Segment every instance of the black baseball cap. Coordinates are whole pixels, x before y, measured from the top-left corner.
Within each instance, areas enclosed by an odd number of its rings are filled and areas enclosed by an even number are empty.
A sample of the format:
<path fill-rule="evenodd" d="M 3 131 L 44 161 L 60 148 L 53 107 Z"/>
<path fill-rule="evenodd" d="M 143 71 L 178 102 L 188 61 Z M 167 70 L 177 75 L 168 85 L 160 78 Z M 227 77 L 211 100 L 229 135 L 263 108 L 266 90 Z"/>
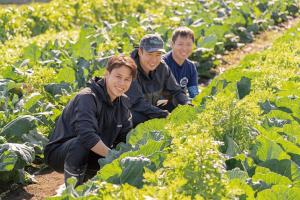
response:
<path fill-rule="evenodd" d="M 147 52 L 152 52 L 159 51 L 165 53 L 164 47 L 164 43 L 162 39 L 159 35 L 155 34 L 147 34 L 142 38 L 140 42 L 140 46 L 138 46 Z"/>

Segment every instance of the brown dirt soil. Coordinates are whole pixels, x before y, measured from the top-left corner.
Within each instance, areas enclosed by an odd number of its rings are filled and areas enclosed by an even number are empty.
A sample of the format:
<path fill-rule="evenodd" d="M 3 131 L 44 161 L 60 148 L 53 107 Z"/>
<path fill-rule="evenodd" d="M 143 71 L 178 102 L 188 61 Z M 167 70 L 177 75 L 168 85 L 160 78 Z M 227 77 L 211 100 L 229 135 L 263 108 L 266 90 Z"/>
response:
<path fill-rule="evenodd" d="M 13 200 L 29 199 L 36 200 L 46 199 L 45 198 L 56 194 L 56 190 L 64 183 L 63 179 L 63 175 L 52 171 L 53 170 L 46 169 L 41 172 L 37 175 L 35 177 L 37 183 L 28 185 L 23 187 L 19 186 L 9 192 L 5 195 L 4 199 Z M 247 44 L 243 47 L 227 53 L 227 54 L 222 57 L 222 64 L 217 67 L 220 73 L 224 72 L 227 69 L 238 64 L 243 57 L 248 54 L 264 50 L 271 47 L 273 42 L 276 38 L 280 37 L 285 30 L 300 22 L 300 18 L 298 17 L 282 24 L 280 26 L 257 35 L 253 43 Z"/>
<path fill-rule="evenodd" d="M 53 196 L 56 194 L 56 190 L 64 183 L 64 178 L 63 174 L 58 173 L 48 168 L 46 168 L 40 172 L 34 177 L 36 182 L 36 183 L 21 187 L 19 186 L 15 187 L 15 189 L 11 189 L 10 192 L 7 193 L 3 199 L 6 200 L 41 200 L 46 198 L 47 197 Z"/>

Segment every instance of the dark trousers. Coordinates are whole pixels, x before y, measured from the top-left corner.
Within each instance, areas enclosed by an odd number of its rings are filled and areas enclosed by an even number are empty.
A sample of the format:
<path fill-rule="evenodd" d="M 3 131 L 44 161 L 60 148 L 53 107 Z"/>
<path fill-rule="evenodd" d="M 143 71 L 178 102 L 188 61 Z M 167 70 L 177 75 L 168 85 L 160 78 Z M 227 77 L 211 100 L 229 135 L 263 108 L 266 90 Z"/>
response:
<path fill-rule="evenodd" d="M 98 159 L 103 158 L 103 157 L 83 147 L 76 137 L 69 140 L 63 143 L 51 152 L 47 157 L 47 164 L 51 167 L 58 172 L 63 173 L 67 166 L 69 172 L 76 174 L 77 172 L 80 173 L 84 171 L 85 175 L 88 179 L 94 176 L 100 168 L 98 163 Z"/>

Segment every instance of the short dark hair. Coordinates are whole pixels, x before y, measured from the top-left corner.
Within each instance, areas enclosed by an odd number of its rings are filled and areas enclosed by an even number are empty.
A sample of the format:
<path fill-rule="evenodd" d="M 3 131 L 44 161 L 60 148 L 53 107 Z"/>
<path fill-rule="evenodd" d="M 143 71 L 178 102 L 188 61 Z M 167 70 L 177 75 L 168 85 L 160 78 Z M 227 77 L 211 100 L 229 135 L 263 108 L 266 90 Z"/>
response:
<path fill-rule="evenodd" d="M 176 40 L 179 36 L 183 37 L 187 37 L 191 38 L 194 43 L 194 33 L 190 28 L 186 27 L 180 27 L 176 28 L 173 32 L 172 37 L 172 41 L 174 44 Z"/>
<path fill-rule="evenodd" d="M 137 67 L 134 60 L 131 57 L 123 55 L 115 55 L 110 58 L 106 67 L 107 71 L 111 72 L 114 69 L 119 68 L 123 66 L 124 66 L 128 67 L 131 71 L 132 78 L 135 78 L 136 76 L 137 71 Z"/>

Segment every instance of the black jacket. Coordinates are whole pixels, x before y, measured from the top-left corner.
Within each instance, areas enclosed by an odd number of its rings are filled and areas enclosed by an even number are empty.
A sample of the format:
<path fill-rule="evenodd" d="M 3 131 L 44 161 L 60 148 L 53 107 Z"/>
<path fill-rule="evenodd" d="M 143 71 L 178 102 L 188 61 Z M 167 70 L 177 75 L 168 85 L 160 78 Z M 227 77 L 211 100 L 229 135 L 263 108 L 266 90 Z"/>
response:
<path fill-rule="evenodd" d="M 147 75 L 143 70 L 140 64 L 138 53 L 138 49 L 136 49 L 131 53 L 131 57 L 136 61 L 138 71 L 136 80 L 133 81 L 130 88 L 126 94 L 129 97 L 132 111 L 140 112 L 146 115 L 150 118 L 166 117 L 167 113 L 162 110 L 156 106 L 158 100 L 163 99 L 171 99 L 175 106 L 178 104 L 186 104 L 189 102 L 187 97 L 184 91 L 177 83 L 175 78 L 167 65 L 164 61 L 161 61 L 158 67 Z"/>
<path fill-rule="evenodd" d="M 62 143 L 71 139 L 77 137 L 83 146 L 87 149 L 91 149 L 97 143 L 102 140 L 104 144 L 111 148 L 115 146 L 117 143 L 126 141 L 126 135 L 132 127 L 131 114 L 128 108 L 128 99 L 125 95 L 117 98 L 112 103 L 107 92 L 104 79 L 94 78 L 96 79 L 91 80 L 87 87 L 80 91 L 67 105 L 56 123 L 55 130 L 51 136 L 50 141 L 45 148 L 45 153 L 46 157 L 50 154 L 52 150 Z"/>

